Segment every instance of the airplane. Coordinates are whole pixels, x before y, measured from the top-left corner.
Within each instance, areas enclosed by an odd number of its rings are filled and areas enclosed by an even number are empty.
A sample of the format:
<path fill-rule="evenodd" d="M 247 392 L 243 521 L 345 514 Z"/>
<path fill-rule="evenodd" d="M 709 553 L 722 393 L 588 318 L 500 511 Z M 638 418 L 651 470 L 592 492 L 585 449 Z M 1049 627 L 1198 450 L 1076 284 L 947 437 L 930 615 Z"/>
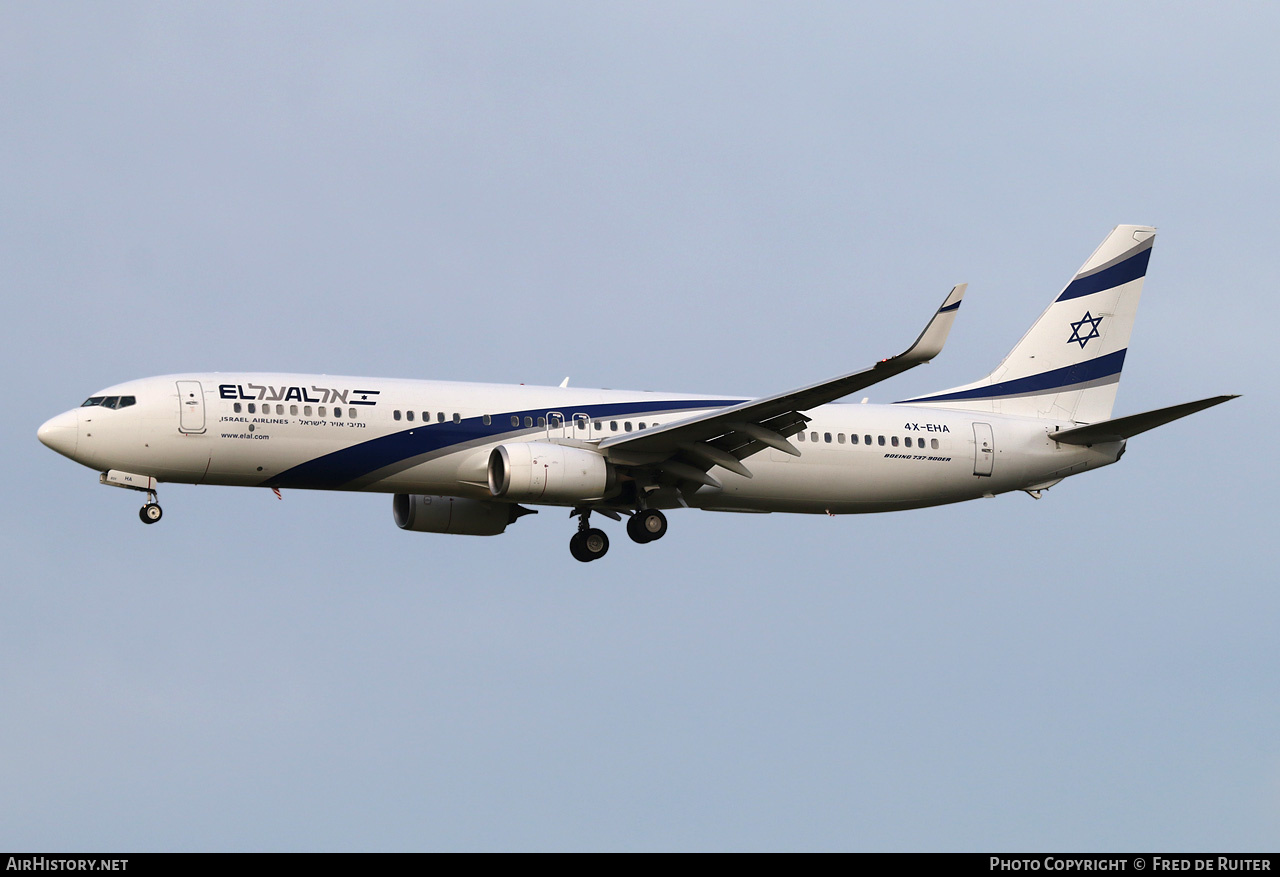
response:
<path fill-rule="evenodd" d="M 259 487 L 382 492 L 393 494 L 393 519 L 405 531 L 496 536 L 536 506 L 565 507 L 579 520 L 569 550 L 578 561 L 596 561 L 610 549 L 607 533 L 590 525 L 592 512 L 620 522 L 635 543 L 655 542 L 667 532 L 666 511 L 682 508 L 749 513 L 852 514 L 914 509 L 1022 490 L 1036 498 L 1065 478 L 1119 461 L 1130 437 L 1237 397 L 1221 395 L 1114 419 L 1110 418 L 1156 231 L 1148 226 L 1120 225 L 1110 233 L 1000 364 L 979 381 L 889 404 L 840 403 L 836 401 L 933 359 L 942 349 L 967 287 L 956 285 L 907 351 L 858 371 L 774 395 L 754 399 L 654 392 L 534 386 L 268 373 L 195 373 L 146 378 L 110 386 L 40 426 L 37 437 L 46 447 L 100 472 L 100 483 L 146 493 L 140 519 L 151 525 L 162 518 L 156 487 L 161 482 Z"/>

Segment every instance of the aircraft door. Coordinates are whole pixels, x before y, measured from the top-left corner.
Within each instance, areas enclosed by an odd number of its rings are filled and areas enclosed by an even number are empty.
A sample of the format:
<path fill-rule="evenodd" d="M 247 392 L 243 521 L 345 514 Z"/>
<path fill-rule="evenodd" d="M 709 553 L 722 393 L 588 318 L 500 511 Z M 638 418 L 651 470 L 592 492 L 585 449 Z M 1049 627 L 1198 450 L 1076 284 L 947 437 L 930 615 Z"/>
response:
<path fill-rule="evenodd" d="M 205 432 L 205 419 L 204 396 L 201 383 L 197 381 L 176 381 L 179 407 L 179 432 L 186 434 L 201 434 Z"/>
<path fill-rule="evenodd" d="M 546 416 L 547 430 L 546 434 L 548 439 L 561 439 L 570 437 L 572 427 L 561 412 L 555 411 L 549 411 Z"/>
<path fill-rule="evenodd" d="M 994 444 L 992 428 L 989 423 L 973 423 L 975 443 L 975 455 L 974 474 L 978 476 L 991 476 L 993 471 L 994 451 Z"/>

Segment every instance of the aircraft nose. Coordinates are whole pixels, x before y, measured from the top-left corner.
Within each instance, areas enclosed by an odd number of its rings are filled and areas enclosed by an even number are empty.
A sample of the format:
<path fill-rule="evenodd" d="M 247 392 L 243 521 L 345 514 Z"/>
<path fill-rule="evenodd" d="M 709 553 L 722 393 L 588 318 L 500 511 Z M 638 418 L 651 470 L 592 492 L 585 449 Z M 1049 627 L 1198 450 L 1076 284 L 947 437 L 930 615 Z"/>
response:
<path fill-rule="evenodd" d="M 65 456 L 73 458 L 75 453 L 78 439 L 78 413 L 75 409 L 58 415 L 45 422 L 39 429 L 37 434 L 40 441 L 49 448 Z"/>

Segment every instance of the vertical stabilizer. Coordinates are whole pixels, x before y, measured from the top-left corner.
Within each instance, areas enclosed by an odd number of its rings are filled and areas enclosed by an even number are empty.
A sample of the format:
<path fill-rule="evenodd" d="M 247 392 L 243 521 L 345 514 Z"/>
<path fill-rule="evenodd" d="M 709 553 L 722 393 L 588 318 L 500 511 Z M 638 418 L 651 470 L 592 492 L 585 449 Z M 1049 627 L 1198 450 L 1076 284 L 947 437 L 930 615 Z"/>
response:
<path fill-rule="evenodd" d="M 971 384 L 908 400 L 902 404 L 925 405 L 1089 423 L 1110 417 L 1156 231 L 1147 226 L 1117 225 L 1015 347 L 989 376 Z"/>

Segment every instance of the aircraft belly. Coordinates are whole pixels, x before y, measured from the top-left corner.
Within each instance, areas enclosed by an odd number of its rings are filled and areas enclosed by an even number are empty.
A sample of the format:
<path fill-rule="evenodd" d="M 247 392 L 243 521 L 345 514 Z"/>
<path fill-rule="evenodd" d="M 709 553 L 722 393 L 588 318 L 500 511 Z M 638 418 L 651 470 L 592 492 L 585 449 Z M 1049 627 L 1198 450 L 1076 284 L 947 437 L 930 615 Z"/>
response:
<path fill-rule="evenodd" d="M 738 507 L 754 510 L 797 511 L 852 513 L 912 508 L 959 501 L 981 495 L 991 485 L 978 483 L 969 460 L 915 458 L 911 459 L 885 459 L 882 455 L 849 461 L 846 452 L 832 452 L 843 457 L 829 462 L 817 458 L 822 452 L 811 452 L 810 459 L 785 462 L 764 459 L 747 461 L 754 477 L 749 479 L 719 470 L 714 472 L 725 487 L 722 491 L 704 490 L 697 493 L 698 505 L 706 507 Z"/>

